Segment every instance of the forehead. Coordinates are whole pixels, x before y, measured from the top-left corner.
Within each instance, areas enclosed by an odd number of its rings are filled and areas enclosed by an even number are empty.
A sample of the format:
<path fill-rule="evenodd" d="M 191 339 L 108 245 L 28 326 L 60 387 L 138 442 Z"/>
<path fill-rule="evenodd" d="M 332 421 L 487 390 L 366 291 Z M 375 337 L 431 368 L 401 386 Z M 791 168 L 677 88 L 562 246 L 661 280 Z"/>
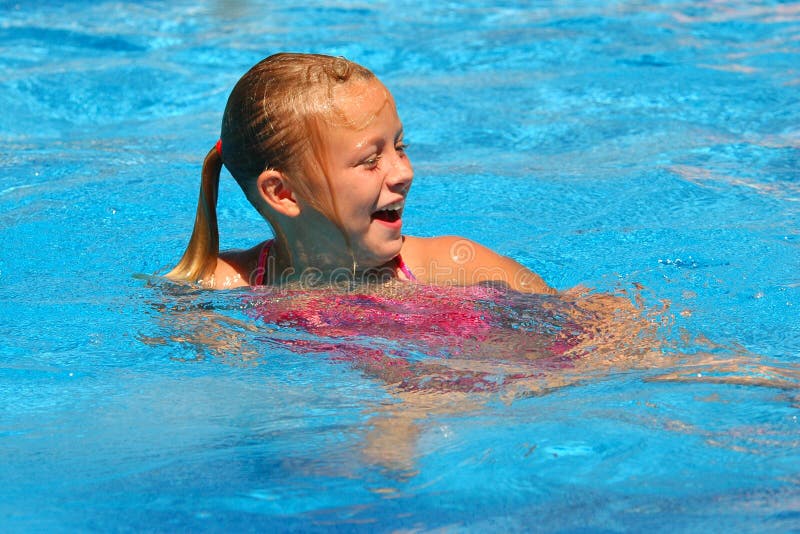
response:
<path fill-rule="evenodd" d="M 366 129 L 374 122 L 377 117 L 390 111 L 392 115 L 396 114 L 394 101 L 391 94 L 379 80 L 374 79 L 370 80 L 359 80 L 339 85 L 334 88 L 332 102 L 333 122 L 331 126 L 345 128 L 358 131 Z"/>

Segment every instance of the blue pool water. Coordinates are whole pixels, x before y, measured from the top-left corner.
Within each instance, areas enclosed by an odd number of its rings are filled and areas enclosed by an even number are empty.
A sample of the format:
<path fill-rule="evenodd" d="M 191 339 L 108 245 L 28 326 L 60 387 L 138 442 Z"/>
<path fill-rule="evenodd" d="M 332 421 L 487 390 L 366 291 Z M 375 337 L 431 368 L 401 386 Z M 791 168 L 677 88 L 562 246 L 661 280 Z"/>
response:
<path fill-rule="evenodd" d="M 324 531 L 444 530 L 449 531 L 792 531 L 800 524 L 800 3 L 763 1 L 521 2 L 270 2 L 264 1 L 100 2 L 0 2 L 0 469 L 0 531 Z M 386 302 L 356 297 L 243 291 L 216 293 L 175 288 L 147 276 L 175 264 L 190 232 L 202 155 L 215 143 L 226 96 L 239 76 L 262 57 L 282 49 L 344 55 L 373 69 L 395 95 L 417 173 L 404 228 L 411 235 L 464 234 L 524 263 L 562 291 L 579 284 L 635 301 L 639 313 L 600 324 L 585 302 L 452 290 L 436 295 L 405 288 L 414 318 L 446 306 L 482 310 L 497 323 L 491 331 L 437 332 L 424 320 L 419 332 L 397 325 L 303 328 L 300 323 L 271 321 L 268 311 L 338 300 L 342 315 L 377 314 Z M 230 180 L 223 176 L 219 210 L 223 248 L 251 246 L 270 232 Z M 589 343 L 573 361 L 542 357 L 560 333 L 595 329 Z M 642 319 L 653 327 L 637 335 Z"/>

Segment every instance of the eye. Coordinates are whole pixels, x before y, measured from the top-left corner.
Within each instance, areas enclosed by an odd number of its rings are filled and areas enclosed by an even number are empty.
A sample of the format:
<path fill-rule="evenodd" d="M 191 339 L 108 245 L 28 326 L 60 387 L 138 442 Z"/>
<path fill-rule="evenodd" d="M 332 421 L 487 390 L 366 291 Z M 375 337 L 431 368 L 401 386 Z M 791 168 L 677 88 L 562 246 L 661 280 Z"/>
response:
<path fill-rule="evenodd" d="M 361 161 L 360 165 L 369 170 L 372 170 L 378 167 L 379 162 L 381 158 L 381 154 L 374 154 Z"/>
<path fill-rule="evenodd" d="M 402 141 L 398 141 L 395 146 L 395 150 L 400 153 L 405 153 L 408 147 L 408 144 Z"/>

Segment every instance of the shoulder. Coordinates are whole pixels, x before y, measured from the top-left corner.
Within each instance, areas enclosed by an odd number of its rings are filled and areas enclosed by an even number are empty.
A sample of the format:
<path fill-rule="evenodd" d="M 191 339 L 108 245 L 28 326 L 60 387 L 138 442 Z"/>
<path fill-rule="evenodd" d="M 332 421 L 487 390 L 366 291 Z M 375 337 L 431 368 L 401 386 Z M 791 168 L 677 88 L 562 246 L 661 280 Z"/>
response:
<path fill-rule="evenodd" d="M 450 247 L 456 242 L 464 239 L 457 236 L 447 236 L 427 237 L 427 238 L 411 236 L 404 236 L 402 252 L 404 256 L 409 255 L 413 256 L 419 254 L 427 255 L 432 254 L 440 254 L 442 250 Z"/>
<path fill-rule="evenodd" d="M 477 268 L 487 262 L 492 263 L 507 260 L 517 265 L 517 263 L 472 240 L 458 236 L 449 235 L 436 237 L 424 238 L 405 236 L 402 253 L 406 262 L 417 260 L 423 263 L 428 262 L 434 262 L 438 265 L 450 265 Z"/>
<path fill-rule="evenodd" d="M 251 274 L 257 267 L 258 263 L 258 257 L 265 243 L 261 243 L 251 248 L 243 250 L 230 250 L 221 252 L 217 260 L 217 264 L 214 273 L 214 289 L 228 289 L 249 286 Z"/>
<path fill-rule="evenodd" d="M 469 271 L 495 267 L 500 263 L 505 264 L 509 262 L 515 266 L 520 265 L 509 258 L 500 255 L 488 248 L 472 240 L 458 236 L 449 235 L 428 238 L 406 237 L 402 251 L 403 257 L 407 264 L 410 262 L 423 264 L 433 271 L 442 271 L 441 276 L 447 276 L 445 272 L 454 269 Z"/>
<path fill-rule="evenodd" d="M 422 238 L 407 236 L 401 252 L 405 263 L 420 281 L 442 285 L 473 285 L 483 283 L 500 283 L 518 291 L 536 293 L 556 293 L 539 276 L 514 260 L 498 253 L 472 240 L 458 236 L 444 236 L 429 238 Z"/>

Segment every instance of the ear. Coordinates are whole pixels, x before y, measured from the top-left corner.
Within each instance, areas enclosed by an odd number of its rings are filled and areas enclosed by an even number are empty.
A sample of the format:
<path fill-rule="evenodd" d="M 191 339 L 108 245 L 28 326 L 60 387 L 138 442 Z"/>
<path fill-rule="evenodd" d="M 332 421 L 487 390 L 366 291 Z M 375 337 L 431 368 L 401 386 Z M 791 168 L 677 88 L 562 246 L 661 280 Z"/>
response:
<path fill-rule="evenodd" d="M 261 173 L 257 179 L 256 183 L 258 192 L 260 196 L 271 208 L 277 212 L 290 217 L 296 217 L 300 212 L 300 206 L 295 195 L 289 185 L 285 175 L 279 171 L 268 169 Z"/>

